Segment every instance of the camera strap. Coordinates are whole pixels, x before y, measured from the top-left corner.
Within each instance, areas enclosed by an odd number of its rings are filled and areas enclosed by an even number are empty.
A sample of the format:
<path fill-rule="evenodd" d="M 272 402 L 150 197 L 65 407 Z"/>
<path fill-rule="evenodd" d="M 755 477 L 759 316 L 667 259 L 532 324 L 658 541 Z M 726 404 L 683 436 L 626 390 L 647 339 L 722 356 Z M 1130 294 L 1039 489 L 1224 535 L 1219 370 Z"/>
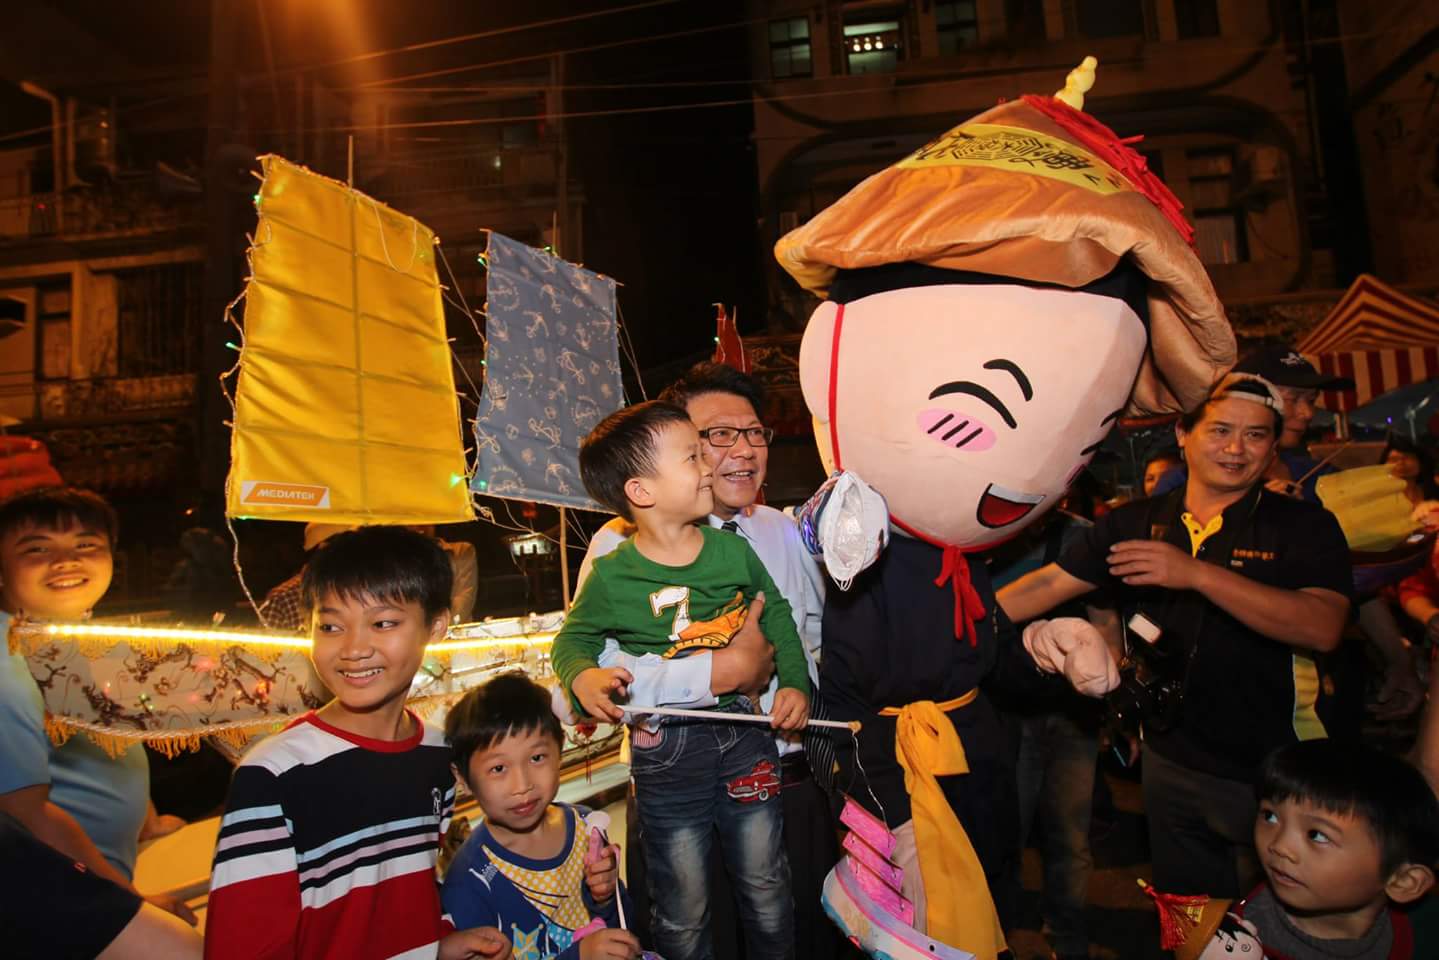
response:
<path fill-rule="evenodd" d="M 1184 638 L 1184 684 L 1187 692 L 1189 670 L 1205 632 L 1206 623 L 1213 604 L 1198 591 L 1149 588 L 1143 591 L 1134 609 L 1143 613 L 1163 630 Z M 1228 569 L 1233 551 L 1247 532 L 1264 490 L 1257 484 L 1242 500 L 1225 511 L 1227 522 L 1213 535 L 1206 540 L 1203 561 Z M 1149 501 L 1144 523 L 1149 539 L 1169 542 L 1183 549 L 1190 549 L 1187 538 L 1177 543 L 1172 538 L 1173 530 L 1183 530 L 1184 486 Z"/>

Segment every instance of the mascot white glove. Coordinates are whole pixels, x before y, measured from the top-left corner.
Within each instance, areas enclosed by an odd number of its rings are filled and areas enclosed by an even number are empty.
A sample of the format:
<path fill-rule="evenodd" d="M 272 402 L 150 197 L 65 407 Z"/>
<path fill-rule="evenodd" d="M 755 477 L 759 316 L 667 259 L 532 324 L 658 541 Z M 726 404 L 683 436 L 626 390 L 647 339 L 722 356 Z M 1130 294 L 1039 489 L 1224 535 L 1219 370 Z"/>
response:
<path fill-rule="evenodd" d="M 1118 669 L 1100 631 L 1086 620 L 1073 617 L 1033 621 L 1024 630 L 1021 640 L 1038 668 L 1047 673 L 1062 673 L 1075 690 L 1087 696 L 1099 698 L 1116 688 L 1120 681 Z"/>

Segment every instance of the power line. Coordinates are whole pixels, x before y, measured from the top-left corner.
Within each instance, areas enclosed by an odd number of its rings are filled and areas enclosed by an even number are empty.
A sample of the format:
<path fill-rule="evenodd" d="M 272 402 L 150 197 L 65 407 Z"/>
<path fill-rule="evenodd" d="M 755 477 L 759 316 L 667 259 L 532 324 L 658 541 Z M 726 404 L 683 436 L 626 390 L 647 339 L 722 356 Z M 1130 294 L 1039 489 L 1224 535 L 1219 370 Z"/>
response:
<path fill-rule="evenodd" d="M 563 50 L 527 55 L 497 61 L 454 67 L 368 82 L 360 85 L 361 88 L 372 88 L 418 80 L 547 59 L 557 56 L 568 56 L 605 50 L 738 28 L 767 21 L 768 17 L 757 17 L 749 19 L 664 33 L 587 45 Z"/>
<path fill-rule="evenodd" d="M 289 68 L 281 73 L 287 74 L 320 70 L 373 60 L 387 56 L 410 53 L 451 45 L 512 34 L 529 30 L 561 25 L 662 6 L 671 5 L 682 0 L 647 0 L 647 2 L 633 3 L 625 6 L 553 18 L 466 34 L 454 35 L 383 50 L 373 51 L 319 64 Z"/>

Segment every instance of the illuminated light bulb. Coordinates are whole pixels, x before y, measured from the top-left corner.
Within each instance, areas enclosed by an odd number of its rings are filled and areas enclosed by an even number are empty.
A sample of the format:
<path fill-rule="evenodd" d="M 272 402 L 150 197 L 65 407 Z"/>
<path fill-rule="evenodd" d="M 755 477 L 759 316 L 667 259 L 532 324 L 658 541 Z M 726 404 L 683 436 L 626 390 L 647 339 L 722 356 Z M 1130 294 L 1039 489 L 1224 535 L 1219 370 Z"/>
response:
<path fill-rule="evenodd" d="M 879 50 L 883 50 L 883 44 L 882 39 L 875 39 L 875 49 Z"/>
<path fill-rule="evenodd" d="M 863 46 L 864 50 L 869 51 L 872 49 L 872 44 L 870 41 L 866 40 Z"/>

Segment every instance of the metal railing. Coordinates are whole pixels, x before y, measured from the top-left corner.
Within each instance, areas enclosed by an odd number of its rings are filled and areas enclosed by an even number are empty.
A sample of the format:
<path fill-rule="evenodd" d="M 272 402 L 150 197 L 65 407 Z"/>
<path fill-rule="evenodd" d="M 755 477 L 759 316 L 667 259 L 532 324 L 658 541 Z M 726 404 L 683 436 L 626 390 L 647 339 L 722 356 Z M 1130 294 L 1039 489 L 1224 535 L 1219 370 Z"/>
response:
<path fill-rule="evenodd" d="M 176 228 L 196 220 L 198 213 L 197 200 L 190 198 L 162 199 L 149 182 L 138 183 L 119 183 L 79 188 L 61 193 L 40 193 L 0 199 L 0 243 L 28 240 L 43 237 L 79 237 L 122 236 Z"/>

